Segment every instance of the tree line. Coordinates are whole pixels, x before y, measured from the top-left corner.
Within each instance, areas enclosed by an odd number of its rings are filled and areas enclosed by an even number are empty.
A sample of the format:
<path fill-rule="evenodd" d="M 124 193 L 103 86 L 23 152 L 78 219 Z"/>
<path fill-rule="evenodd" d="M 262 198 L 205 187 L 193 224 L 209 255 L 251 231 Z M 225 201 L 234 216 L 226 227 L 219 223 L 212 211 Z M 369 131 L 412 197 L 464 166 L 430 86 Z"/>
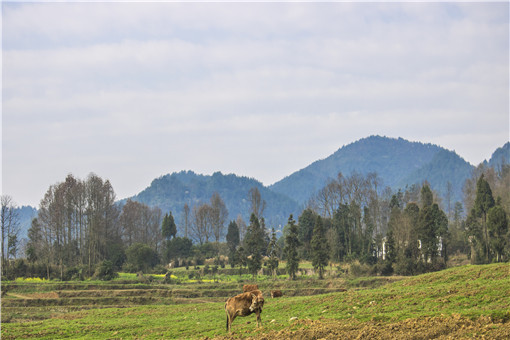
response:
<path fill-rule="evenodd" d="M 300 260 L 310 260 L 319 276 L 323 276 L 325 267 L 331 262 L 357 261 L 372 266 L 374 273 L 410 275 L 444 268 L 450 255 L 465 253 L 473 264 L 509 260 L 510 250 L 508 215 L 510 204 L 510 166 L 502 166 L 498 171 L 480 166 L 466 183 L 464 189 L 465 203 L 444 201 L 425 183 L 393 192 L 388 188 L 383 188 L 376 173 L 364 175 L 355 172 L 348 176 L 340 174 L 312 197 L 296 221 L 291 214 L 283 230 L 275 231 L 275 226 L 267 227 L 264 216 L 265 202 L 256 187 L 247 192 L 251 216 L 247 225 L 240 216 L 235 220 L 227 222 L 228 210 L 219 194 L 214 193 L 208 202 L 199 202 L 191 207 L 185 205 L 182 214 L 183 225 L 177 226 L 172 213 L 129 200 L 122 205 L 117 204 L 111 183 L 92 173 L 84 181 L 69 174 L 64 181 L 50 186 L 40 203 L 39 211 L 29 230 L 24 259 L 14 261 L 19 245 L 16 231 L 18 227 L 11 197 L 2 196 L 1 224 L 2 228 L 2 270 L 4 275 L 34 275 L 64 279 L 91 276 L 100 268 L 110 267 L 115 270 L 140 271 L 160 270 L 164 272 L 170 262 L 173 266 L 202 264 L 206 258 L 216 258 L 216 264 L 224 266 L 227 262 L 232 267 L 257 275 L 264 266 L 270 275 L 276 275 L 280 262 L 285 261 L 285 269 L 291 278 L 295 278 Z"/>

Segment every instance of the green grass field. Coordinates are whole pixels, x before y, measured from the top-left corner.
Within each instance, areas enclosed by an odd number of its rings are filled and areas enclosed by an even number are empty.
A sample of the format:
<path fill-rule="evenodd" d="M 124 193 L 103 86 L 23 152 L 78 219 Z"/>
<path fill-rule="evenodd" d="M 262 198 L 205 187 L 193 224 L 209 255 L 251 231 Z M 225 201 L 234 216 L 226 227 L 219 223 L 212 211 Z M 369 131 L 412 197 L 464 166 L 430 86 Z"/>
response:
<path fill-rule="evenodd" d="M 375 288 L 351 288 L 346 291 L 308 296 L 290 296 L 301 290 L 337 288 L 351 285 L 345 280 L 318 280 L 302 279 L 295 282 L 286 281 L 262 282 L 260 286 L 266 297 L 266 303 L 262 315 L 263 327 L 256 329 L 255 315 L 236 319 L 233 324 L 233 337 L 291 337 L 292 332 L 306 332 L 313 335 L 318 324 L 322 327 L 335 324 L 337 330 L 348 326 L 350 331 L 376 324 L 383 328 L 388 325 L 411 320 L 429 320 L 430 328 L 439 320 L 468 320 L 487 319 L 489 323 L 478 329 L 474 328 L 465 334 L 474 336 L 487 333 L 491 337 L 506 336 L 510 330 L 510 264 L 493 264 L 481 266 L 464 266 L 433 273 L 401 279 Z M 12 283 L 2 301 L 2 320 L 1 339 L 37 338 L 46 339 L 81 338 L 85 339 L 153 339 L 222 337 L 226 335 L 225 324 L 224 299 L 239 290 L 240 284 L 236 282 L 210 283 L 179 285 L 126 285 L 110 283 L 60 285 L 44 282 L 40 283 Z M 276 286 L 284 292 L 284 297 L 277 299 L 269 298 L 269 290 Z M 111 299 L 102 304 L 93 304 L 96 299 Z M 384 278 L 366 278 L 383 282 Z M 70 300 L 66 304 L 57 302 Z M 49 294 L 41 297 L 36 294 Z"/>

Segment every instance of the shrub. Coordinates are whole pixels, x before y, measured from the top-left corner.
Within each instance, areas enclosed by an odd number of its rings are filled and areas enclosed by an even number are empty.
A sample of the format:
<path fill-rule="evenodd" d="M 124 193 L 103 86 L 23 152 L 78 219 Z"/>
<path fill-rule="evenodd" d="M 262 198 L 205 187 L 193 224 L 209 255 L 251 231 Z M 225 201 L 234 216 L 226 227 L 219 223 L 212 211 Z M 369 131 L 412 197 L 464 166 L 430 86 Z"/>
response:
<path fill-rule="evenodd" d="M 158 262 L 157 253 L 149 246 L 145 244 L 141 243 L 135 243 L 128 248 L 126 252 L 127 258 L 127 263 L 135 268 L 135 271 L 142 271 L 147 272 L 149 268 L 153 268 Z"/>
<path fill-rule="evenodd" d="M 118 277 L 118 273 L 115 272 L 113 263 L 111 261 L 105 260 L 98 265 L 94 274 L 94 278 L 96 278 L 105 281 L 111 280 L 117 277 Z"/>
<path fill-rule="evenodd" d="M 65 270 L 63 278 L 65 281 L 76 280 L 83 281 L 84 279 L 83 270 L 84 269 L 78 266 L 74 266 L 76 267 L 70 267 Z"/>
<path fill-rule="evenodd" d="M 366 276 L 370 275 L 371 271 L 371 267 L 369 265 L 365 264 L 360 264 L 359 262 L 355 262 L 350 265 L 350 274 L 354 276 L 355 277 Z"/>

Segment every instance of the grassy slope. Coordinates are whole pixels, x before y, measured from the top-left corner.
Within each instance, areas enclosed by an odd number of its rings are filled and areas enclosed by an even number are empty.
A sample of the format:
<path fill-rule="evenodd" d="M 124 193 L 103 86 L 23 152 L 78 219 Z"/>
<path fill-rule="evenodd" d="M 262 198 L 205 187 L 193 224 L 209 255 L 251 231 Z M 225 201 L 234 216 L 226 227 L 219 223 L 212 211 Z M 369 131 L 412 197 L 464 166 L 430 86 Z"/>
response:
<path fill-rule="evenodd" d="M 510 316 L 510 264 L 494 264 L 482 266 L 465 266 L 413 277 L 375 289 L 358 290 L 307 297 L 286 297 L 272 300 L 268 297 L 262 317 L 265 327 L 255 330 L 255 316 L 236 319 L 233 324 L 234 336 L 274 337 L 279 332 L 291 332 L 313 326 L 313 322 L 328 323 L 340 322 L 352 328 L 362 328 L 371 323 L 379 323 L 382 328 L 391 323 L 412 319 L 430 320 L 431 324 L 438 318 L 464 318 L 473 319 L 485 317 L 501 322 L 506 322 L 504 327 L 508 327 Z M 191 338 L 225 336 L 225 315 L 222 302 L 201 304 L 140 306 L 131 308 L 91 310 L 70 313 L 48 320 L 23 323 L 2 323 L 2 339 L 10 339 L 32 337 L 52 339 L 69 337 L 78 338 Z M 292 317 L 297 317 L 299 321 L 288 321 Z"/>

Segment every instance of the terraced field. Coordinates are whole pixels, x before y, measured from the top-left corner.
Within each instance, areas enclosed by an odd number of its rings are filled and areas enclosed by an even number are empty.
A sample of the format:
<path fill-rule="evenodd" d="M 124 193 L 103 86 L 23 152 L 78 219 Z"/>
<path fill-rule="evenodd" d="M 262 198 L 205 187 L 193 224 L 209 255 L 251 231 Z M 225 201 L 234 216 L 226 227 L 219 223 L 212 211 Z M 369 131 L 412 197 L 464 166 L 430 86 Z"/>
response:
<path fill-rule="evenodd" d="M 11 282 L 2 285 L 2 339 L 38 338 L 45 339 L 77 338 L 84 339 L 195 339 L 199 338 L 232 339 L 244 338 L 263 339 L 467 339 L 475 338 L 510 339 L 510 263 L 479 266 L 465 266 L 409 278 L 375 277 L 352 280 L 310 280 L 302 278 L 296 281 L 258 282 L 266 297 L 266 302 L 262 316 L 263 327 L 256 328 L 255 317 L 238 318 L 233 322 L 233 334 L 226 334 L 225 327 L 224 299 L 240 292 L 242 283 L 228 282 L 165 285 L 160 283 L 138 284 L 131 282 L 95 283 L 46 283 L 32 284 Z M 269 289 L 282 289 L 284 297 L 277 299 L 269 299 Z"/>
<path fill-rule="evenodd" d="M 228 297 L 236 295 L 242 292 L 242 283 L 199 283 L 175 285 L 161 284 L 138 284 L 131 281 L 125 281 L 125 283 L 114 282 L 86 283 L 74 282 L 58 283 L 22 283 L 10 282 L 2 284 L 2 322 L 22 322 L 49 319 L 73 311 L 108 308 L 124 308 L 145 305 L 161 305 L 194 304 L 217 302 L 224 302 Z M 260 284 L 260 288 L 267 292 L 266 296 L 270 296 L 270 289 L 284 289 L 286 296 L 306 296 L 345 291 L 345 281 L 341 280 L 316 282 L 311 280 L 309 285 L 304 282 L 273 282 L 265 284 Z M 388 279 L 379 279 L 378 284 L 384 284 Z"/>

